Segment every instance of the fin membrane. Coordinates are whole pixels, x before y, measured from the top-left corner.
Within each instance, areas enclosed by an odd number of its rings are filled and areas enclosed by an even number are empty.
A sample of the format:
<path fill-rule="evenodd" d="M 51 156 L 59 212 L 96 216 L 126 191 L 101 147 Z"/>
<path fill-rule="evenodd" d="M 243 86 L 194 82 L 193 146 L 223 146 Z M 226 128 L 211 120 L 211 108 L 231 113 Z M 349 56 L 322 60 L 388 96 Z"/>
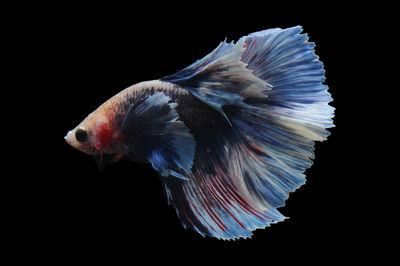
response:
<path fill-rule="evenodd" d="M 245 48 L 224 41 L 210 54 L 186 68 L 172 75 L 166 77 L 160 80 L 171 82 L 185 88 L 198 98 L 214 108 L 223 115 L 222 105 L 240 105 L 246 97 L 264 97 L 264 91 L 272 89 L 268 84 L 252 74 L 250 70 L 246 68 L 246 66 L 240 59 Z"/>
<path fill-rule="evenodd" d="M 212 156 L 204 150 L 200 152 L 198 148 L 199 161 L 195 166 L 192 173 L 187 181 L 169 177 L 161 179 L 169 204 L 174 206 L 181 221 L 185 228 L 190 228 L 204 236 L 206 235 L 222 239 L 234 239 L 251 237 L 253 231 L 259 228 L 264 228 L 272 224 L 283 220 L 286 218 L 275 209 L 257 209 L 251 201 L 241 190 L 241 186 L 235 183 L 234 172 L 235 167 L 228 169 L 224 167 L 227 160 L 220 165 L 216 164 L 213 168 L 209 168 L 208 163 L 214 163 L 214 156 Z M 221 161 L 221 158 L 215 158 L 216 161 Z M 228 158 L 225 154 L 223 158 Z M 204 159 L 205 163 L 200 162 Z"/>
<path fill-rule="evenodd" d="M 205 104 L 212 108 L 215 112 L 200 110 L 210 119 L 218 120 L 215 126 L 204 127 L 200 130 L 190 129 L 196 140 L 196 154 L 191 173 L 187 181 L 169 177 L 162 179 L 168 202 L 174 206 L 184 226 L 191 228 L 202 234 L 224 239 L 232 239 L 251 236 L 253 230 L 266 227 L 285 218 L 275 209 L 284 205 L 289 194 L 305 183 L 304 171 L 311 166 L 314 155 L 314 141 L 321 141 L 326 139 L 330 132 L 325 129 L 334 126 L 332 120 L 334 107 L 327 105 L 332 99 L 323 83 L 325 79 L 323 66 L 314 52 L 314 44 L 308 41 L 307 34 L 301 34 L 301 26 L 287 29 L 272 29 L 254 33 L 241 38 L 236 44 L 223 42 L 216 50 L 187 68 L 163 79 L 184 87 Z M 229 123 L 222 118 L 228 118 Z"/>
<path fill-rule="evenodd" d="M 134 158 L 142 158 L 150 161 L 154 169 L 158 171 L 163 176 L 167 176 L 171 174 L 179 178 L 186 178 L 185 175 L 190 174 L 194 156 L 195 146 L 195 142 L 188 129 L 182 121 L 178 120 L 179 117 L 175 109 L 177 103 L 169 103 L 170 98 L 161 92 L 157 92 L 144 100 L 130 105 L 125 117 L 120 127 L 120 131 L 125 138 L 126 147 L 130 150 Z"/>

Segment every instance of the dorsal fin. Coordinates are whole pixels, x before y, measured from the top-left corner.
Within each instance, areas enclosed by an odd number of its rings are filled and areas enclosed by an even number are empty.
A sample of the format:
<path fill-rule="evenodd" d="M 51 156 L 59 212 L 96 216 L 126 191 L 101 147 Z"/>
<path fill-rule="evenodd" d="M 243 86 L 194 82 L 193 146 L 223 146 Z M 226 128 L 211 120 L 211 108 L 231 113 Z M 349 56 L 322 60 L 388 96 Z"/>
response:
<path fill-rule="evenodd" d="M 246 64 L 240 60 L 245 47 L 232 44 L 224 41 L 211 53 L 184 69 L 176 73 L 163 78 L 162 81 L 168 81 L 183 87 L 189 91 L 198 98 L 218 111 L 227 118 L 222 109 L 223 105 L 242 105 L 245 98 L 253 97 L 260 98 L 266 98 L 265 92 L 271 89 L 271 85 L 252 74 L 250 70 L 246 68 Z"/>

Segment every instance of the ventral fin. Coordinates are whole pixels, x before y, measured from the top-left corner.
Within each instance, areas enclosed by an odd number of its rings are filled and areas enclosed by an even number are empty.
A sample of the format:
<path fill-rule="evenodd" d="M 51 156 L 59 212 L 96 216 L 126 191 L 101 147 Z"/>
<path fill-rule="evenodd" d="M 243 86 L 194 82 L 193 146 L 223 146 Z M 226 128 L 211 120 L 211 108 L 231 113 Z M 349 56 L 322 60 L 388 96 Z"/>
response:
<path fill-rule="evenodd" d="M 106 166 L 113 163 L 118 161 L 122 156 L 122 154 L 115 153 L 111 154 L 105 154 L 101 152 L 99 155 L 93 157 L 97 164 L 99 171 L 102 171 L 104 168 Z"/>

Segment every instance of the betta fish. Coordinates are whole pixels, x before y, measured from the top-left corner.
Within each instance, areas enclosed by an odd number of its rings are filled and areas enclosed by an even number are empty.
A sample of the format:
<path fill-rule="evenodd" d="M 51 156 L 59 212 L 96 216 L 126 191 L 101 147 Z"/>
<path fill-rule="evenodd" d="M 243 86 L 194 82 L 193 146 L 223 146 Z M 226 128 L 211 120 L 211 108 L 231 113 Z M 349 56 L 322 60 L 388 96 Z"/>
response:
<path fill-rule="evenodd" d="M 304 171 L 311 166 L 314 155 L 314 142 L 326 140 L 330 132 L 326 129 L 333 127 L 334 108 L 328 104 L 332 99 L 325 81 L 323 65 L 314 51 L 315 44 L 308 41 L 308 36 L 298 26 L 286 29 L 275 28 L 253 33 L 241 38 L 236 42 L 221 42 L 218 47 L 206 56 L 181 71 L 158 80 L 146 81 L 131 86 L 112 97 L 90 114 L 75 128 L 69 132 L 65 138 L 68 144 L 85 153 L 93 156 L 101 168 L 122 158 L 138 162 L 149 163 L 159 174 L 168 203 L 174 207 L 183 226 L 204 235 L 224 239 L 250 238 L 254 229 L 263 228 L 286 219 L 276 208 L 284 206 L 289 194 L 305 183 Z"/>

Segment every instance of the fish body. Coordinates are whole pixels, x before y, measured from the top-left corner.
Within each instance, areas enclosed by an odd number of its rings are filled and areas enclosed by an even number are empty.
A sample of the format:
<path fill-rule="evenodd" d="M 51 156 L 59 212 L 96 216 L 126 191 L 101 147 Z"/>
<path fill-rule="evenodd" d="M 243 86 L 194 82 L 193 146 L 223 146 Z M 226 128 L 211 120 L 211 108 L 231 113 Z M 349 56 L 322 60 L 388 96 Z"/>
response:
<path fill-rule="evenodd" d="M 99 164 L 100 170 L 110 162 L 100 161 L 101 157 L 111 154 L 120 160 L 121 157 L 131 155 L 132 151 L 124 145 L 125 138 L 124 133 L 120 131 L 120 127 L 130 106 L 141 101 L 158 92 L 169 97 L 171 103 L 176 103 L 178 107 L 177 111 L 180 121 L 184 119 L 183 115 L 185 115 L 187 121 L 185 124 L 194 130 L 201 128 L 205 129 L 208 126 L 213 125 L 215 118 L 209 121 L 201 116 L 201 108 L 195 108 L 199 105 L 203 105 L 197 98 L 193 96 L 185 89 L 172 83 L 158 80 L 153 80 L 139 83 L 131 86 L 120 92 L 98 107 L 95 111 L 90 114 L 74 129 L 68 132 L 65 138 L 67 143 L 88 154 L 93 155 Z M 75 134 L 80 129 L 87 132 L 89 141 L 81 143 L 76 139 Z M 130 159 L 137 161 L 142 161 L 139 155 L 136 158 L 131 156 Z M 190 118 L 198 119 L 196 123 L 191 123 Z M 213 109 L 206 106 L 202 107 L 207 109 L 212 113 Z"/>
<path fill-rule="evenodd" d="M 155 92 L 160 91 L 172 96 L 179 95 L 178 88 L 172 84 L 166 82 L 162 82 L 158 80 L 142 82 L 129 87 L 115 95 L 97 108 L 95 111 L 90 114 L 73 130 L 69 131 L 65 139 L 71 145 L 78 148 L 84 152 L 91 155 L 97 155 L 100 150 L 106 153 L 124 152 L 123 146 L 119 145 L 123 142 L 122 136 L 119 130 L 120 125 L 130 105 L 139 99 L 143 99 L 151 95 Z M 74 135 L 77 129 L 82 129 L 88 132 L 92 141 L 87 143 L 86 142 L 86 147 L 77 141 Z M 87 145 L 91 142 L 95 144 L 91 146 Z M 185 93 L 186 91 L 180 92 Z"/>
<path fill-rule="evenodd" d="M 109 99 L 66 135 L 65 139 L 70 145 L 94 157 L 101 168 L 122 158 L 140 162 L 149 162 L 159 174 L 169 204 L 174 206 L 183 225 L 201 234 L 224 239 L 232 239 L 251 236 L 253 230 L 265 227 L 286 218 L 276 209 L 284 205 L 289 193 L 305 183 L 304 170 L 311 166 L 314 155 L 314 142 L 325 140 L 330 133 L 325 129 L 333 126 L 333 108 L 327 104 L 332 100 L 326 86 L 321 83 L 325 80 L 323 66 L 314 52 L 314 44 L 309 42 L 306 34 L 301 34 L 301 26 L 287 29 L 271 29 L 244 36 L 236 43 L 223 42 L 210 54 L 177 73 L 158 80 L 141 82 L 126 89 Z"/>

